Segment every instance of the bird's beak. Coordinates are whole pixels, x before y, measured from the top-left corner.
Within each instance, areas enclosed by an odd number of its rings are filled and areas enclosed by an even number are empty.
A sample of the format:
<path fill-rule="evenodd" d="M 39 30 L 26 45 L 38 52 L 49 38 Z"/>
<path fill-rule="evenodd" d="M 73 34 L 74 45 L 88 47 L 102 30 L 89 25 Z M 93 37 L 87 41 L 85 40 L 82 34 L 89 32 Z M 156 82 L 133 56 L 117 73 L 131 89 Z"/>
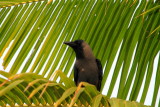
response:
<path fill-rule="evenodd" d="M 72 47 L 76 45 L 74 42 L 65 42 L 63 43 Z"/>

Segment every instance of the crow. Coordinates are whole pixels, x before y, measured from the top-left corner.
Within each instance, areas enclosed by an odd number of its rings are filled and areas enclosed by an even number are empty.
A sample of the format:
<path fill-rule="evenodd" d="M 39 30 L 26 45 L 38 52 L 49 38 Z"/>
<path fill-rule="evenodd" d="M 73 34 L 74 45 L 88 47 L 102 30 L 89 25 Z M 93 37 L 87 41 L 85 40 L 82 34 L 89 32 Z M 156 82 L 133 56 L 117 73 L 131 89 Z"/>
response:
<path fill-rule="evenodd" d="M 76 86 L 78 86 L 80 82 L 86 82 L 96 86 L 97 90 L 100 91 L 102 78 L 103 73 L 102 72 L 102 66 L 100 60 L 95 58 L 95 57 L 92 52 L 92 50 L 88 44 L 83 40 L 76 40 L 72 42 L 65 42 L 63 43 L 69 46 L 75 51 L 76 55 L 76 59 L 74 67 L 74 79 Z"/>

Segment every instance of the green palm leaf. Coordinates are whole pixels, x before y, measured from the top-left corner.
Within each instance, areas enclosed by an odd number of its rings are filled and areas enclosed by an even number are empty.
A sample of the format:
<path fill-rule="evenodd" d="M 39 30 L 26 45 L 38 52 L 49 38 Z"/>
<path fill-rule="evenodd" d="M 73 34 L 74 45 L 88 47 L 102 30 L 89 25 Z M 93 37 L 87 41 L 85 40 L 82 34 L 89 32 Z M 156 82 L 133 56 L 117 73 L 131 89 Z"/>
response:
<path fill-rule="evenodd" d="M 3 61 L 4 71 L 0 71 L 1 76 L 0 83 L 0 105 L 4 107 L 7 103 L 12 106 L 16 104 L 21 105 L 25 104 L 30 105 L 34 104 L 36 105 L 57 105 L 61 104 L 61 106 L 86 106 L 90 105 L 94 107 L 101 106 L 121 106 L 138 106 L 143 107 L 147 98 L 148 93 L 149 94 L 154 96 L 149 99 L 152 106 L 160 104 L 158 99 L 160 71 L 159 55 L 160 49 L 160 23 L 160 13 L 159 15 L 160 4 L 159 0 L 150 0 L 146 1 L 132 0 L 127 1 L 125 0 L 83 0 L 61 0 L 49 1 L 43 0 L 33 1 L 25 0 L 21 1 L 17 0 L 11 1 L 0 0 L 0 57 Z M 75 56 L 72 50 L 63 45 L 63 41 L 71 41 L 77 39 L 82 39 L 88 42 L 92 48 L 95 56 L 102 62 L 104 74 L 103 77 L 101 93 L 100 94 L 93 86 L 84 82 L 85 88 L 76 88 L 73 79 L 73 74 L 72 70 Z M 121 99 L 109 99 L 115 91 L 115 87 L 118 87 L 118 92 L 116 97 Z M 149 92 L 152 82 L 154 89 L 153 93 Z M 156 60 L 159 64 L 154 64 Z M 129 101 L 139 101 L 139 103 Z M 108 96 L 108 97 L 101 94 L 102 93 Z"/>

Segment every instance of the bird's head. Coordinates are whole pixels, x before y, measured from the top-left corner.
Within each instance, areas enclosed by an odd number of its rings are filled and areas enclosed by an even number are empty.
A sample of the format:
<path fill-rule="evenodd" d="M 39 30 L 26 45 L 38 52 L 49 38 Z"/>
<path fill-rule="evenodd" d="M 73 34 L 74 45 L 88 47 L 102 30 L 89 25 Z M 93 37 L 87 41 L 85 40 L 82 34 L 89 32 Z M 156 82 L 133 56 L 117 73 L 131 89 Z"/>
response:
<path fill-rule="evenodd" d="M 65 42 L 63 43 L 69 46 L 74 50 L 76 54 L 76 58 L 87 58 L 94 57 L 92 53 L 92 51 L 89 45 L 83 40 L 76 40 L 72 42 Z"/>
<path fill-rule="evenodd" d="M 82 49 L 83 47 L 83 45 L 84 41 L 82 40 L 75 40 L 77 41 L 69 42 L 65 42 L 63 43 L 73 48 L 74 49 Z"/>

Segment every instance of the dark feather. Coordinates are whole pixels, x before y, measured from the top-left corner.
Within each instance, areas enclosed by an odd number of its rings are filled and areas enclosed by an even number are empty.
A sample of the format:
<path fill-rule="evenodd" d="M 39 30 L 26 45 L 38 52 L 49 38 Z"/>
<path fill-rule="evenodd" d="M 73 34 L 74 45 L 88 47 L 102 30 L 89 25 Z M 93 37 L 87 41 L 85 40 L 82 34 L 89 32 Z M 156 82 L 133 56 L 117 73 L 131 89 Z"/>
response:
<path fill-rule="evenodd" d="M 99 77 L 98 86 L 97 88 L 100 92 L 102 78 L 103 72 L 102 65 L 99 59 L 96 59 L 96 61 L 98 68 L 99 72 L 98 73 Z"/>
<path fill-rule="evenodd" d="M 76 85 L 79 85 L 77 84 L 78 82 L 78 73 L 79 71 L 77 67 L 76 66 L 75 64 L 74 69 L 74 80 Z"/>
<path fill-rule="evenodd" d="M 67 45 L 68 45 L 75 51 L 76 55 L 76 61 L 74 67 L 74 80 L 76 85 L 79 86 L 77 85 L 81 82 L 87 82 L 96 86 L 97 90 L 101 91 L 99 90 L 101 89 L 102 73 L 103 75 L 102 70 L 102 66 L 100 60 L 96 59 L 95 58 L 95 57 L 92 52 L 92 49 L 90 47 L 85 41 L 81 40 L 77 40 L 73 42 L 63 42 Z"/>

